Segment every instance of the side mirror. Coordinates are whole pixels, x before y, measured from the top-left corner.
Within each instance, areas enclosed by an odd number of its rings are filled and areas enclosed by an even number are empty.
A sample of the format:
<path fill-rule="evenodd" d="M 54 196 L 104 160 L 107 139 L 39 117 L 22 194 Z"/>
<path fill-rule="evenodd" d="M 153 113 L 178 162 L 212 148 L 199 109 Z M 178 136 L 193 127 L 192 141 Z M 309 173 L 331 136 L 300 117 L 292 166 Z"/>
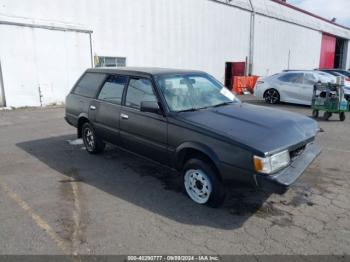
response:
<path fill-rule="evenodd" d="M 143 101 L 142 100 L 141 105 L 140 111 L 143 112 L 147 112 L 159 114 L 161 113 L 160 106 L 159 108 L 158 102 L 152 101 Z"/>

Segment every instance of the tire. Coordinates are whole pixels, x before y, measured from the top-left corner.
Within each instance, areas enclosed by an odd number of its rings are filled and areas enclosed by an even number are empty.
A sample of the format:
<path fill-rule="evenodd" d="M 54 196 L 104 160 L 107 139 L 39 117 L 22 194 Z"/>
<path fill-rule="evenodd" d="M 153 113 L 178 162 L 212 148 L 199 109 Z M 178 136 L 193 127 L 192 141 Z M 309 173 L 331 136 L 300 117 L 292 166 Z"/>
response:
<path fill-rule="evenodd" d="M 326 121 L 330 120 L 329 119 L 332 115 L 332 113 L 326 112 L 324 112 L 323 117 L 324 120 Z"/>
<path fill-rule="evenodd" d="M 184 191 L 187 193 L 188 197 L 198 204 L 206 205 L 212 207 L 219 207 L 224 202 L 225 196 L 225 190 L 223 185 L 218 176 L 216 169 L 206 161 L 194 158 L 187 161 L 183 169 L 183 181 Z"/>
<path fill-rule="evenodd" d="M 271 104 L 276 104 L 280 102 L 280 96 L 279 92 L 275 89 L 269 89 L 265 91 L 264 96 L 265 102 Z"/>
<path fill-rule="evenodd" d="M 97 154 L 103 152 L 103 151 L 105 147 L 105 143 L 99 138 L 98 138 L 94 129 L 90 123 L 85 123 L 82 127 L 82 136 L 85 147 L 88 152 L 92 154 Z"/>
<path fill-rule="evenodd" d="M 339 117 L 340 121 L 344 121 L 346 117 L 345 116 L 345 112 L 340 112 Z"/>
<path fill-rule="evenodd" d="M 319 114 L 319 111 L 315 109 L 312 111 L 312 117 L 314 118 L 318 118 Z"/>

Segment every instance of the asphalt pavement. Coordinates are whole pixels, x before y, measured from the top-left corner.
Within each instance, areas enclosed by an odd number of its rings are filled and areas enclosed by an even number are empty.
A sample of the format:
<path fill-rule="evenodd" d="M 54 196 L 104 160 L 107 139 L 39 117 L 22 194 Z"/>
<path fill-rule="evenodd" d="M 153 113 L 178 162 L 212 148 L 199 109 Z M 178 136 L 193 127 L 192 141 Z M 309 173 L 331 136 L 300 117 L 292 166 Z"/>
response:
<path fill-rule="evenodd" d="M 188 199 L 181 189 L 181 180 L 176 172 L 111 146 L 101 155 L 91 155 L 86 152 L 80 140 L 76 140 L 76 131 L 63 120 L 64 109 L 59 107 L 49 108 L 29 108 L 0 112 L 0 254 L 288 254 L 350 254 L 350 160 L 350 116 L 342 123 L 334 116 L 329 122 L 319 120 L 319 125 L 325 131 L 318 135 L 317 141 L 323 148 L 322 153 L 294 186 L 283 195 L 271 194 L 232 182 L 227 183 L 228 196 L 224 206 L 218 209 L 197 205 Z M 249 96 L 241 99 L 250 103 L 292 111 L 311 116 L 310 107 L 283 104 L 270 106 Z"/>

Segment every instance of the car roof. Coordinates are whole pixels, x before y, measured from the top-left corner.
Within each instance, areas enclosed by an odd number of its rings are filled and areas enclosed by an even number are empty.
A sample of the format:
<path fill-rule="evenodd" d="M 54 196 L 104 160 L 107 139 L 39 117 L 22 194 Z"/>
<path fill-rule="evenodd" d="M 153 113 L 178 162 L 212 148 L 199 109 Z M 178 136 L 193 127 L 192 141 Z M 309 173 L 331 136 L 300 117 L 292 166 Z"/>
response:
<path fill-rule="evenodd" d="M 315 69 L 315 70 L 328 71 L 333 71 L 337 70 L 342 71 L 347 71 L 345 69 L 337 68 L 330 69 L 328 68 L 323 68 L 319 69 Z"/>
<path fill-rule="evenodd" d="M 309 73 L 322 74 L 326 74 L 330 76 L 331 76 L 331 74 L 327 72 L 320 70 L 316 70 L 317 69 L 313 70 L 285 70 L 280 73 Z"/>
<path fill-rule="evenodd" d="M 280 73 L 317 73 L 322 71 L 308 70 L 284 70 Z"/>
<path fill-rule="evenodd" d="M 86 72 L 102 73 L 117 74 L 130 74 L 135 75 L 139 74 L 144 75 L 154 75 L 152 76 L 159 75 L 178 74 L 199 73 L 204 73 L 206 72 L 195 70 L 173 69 L 167 68 L 145 67 L 100 67 L 98 68 L 91 68 L 86 70 Z"/>

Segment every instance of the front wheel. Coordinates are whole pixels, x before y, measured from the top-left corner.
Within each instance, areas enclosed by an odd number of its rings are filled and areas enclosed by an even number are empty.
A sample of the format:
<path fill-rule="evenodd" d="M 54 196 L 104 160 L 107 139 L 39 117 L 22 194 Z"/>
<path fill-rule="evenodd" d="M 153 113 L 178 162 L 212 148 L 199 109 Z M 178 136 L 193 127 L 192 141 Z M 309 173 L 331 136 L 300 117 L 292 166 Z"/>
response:
<path fill-rule="evenodd" d="M 101 152 L 103 151 L 105 147 L 105 143 L 101 141 L 99 137 L 97 137 L 97 136 L 94 129 L 90 123 L 85 123 L 82 128 L 82 136 L 85 147 L 88 152 L 92 154 L 96 154 Z"/>
<path fill-rule="evenodd" d="M 269 89 L 265 91 L 264 96 L 265 102 L 271 104 L 275 104 L 279 103 L 280 99 L 280 95 L 278 91 L 275 89 Z"/>
<path fill-rule="evenodd" d="M 223 185 L 219 179 L 214 167 L 200 159 L 193 158 L 189 160 L 185 165 L 183 169 L 184 187 L 187 194 L 193 201 L 199 204 L 204 204 L 213 207 L 217 207 L 221 205 L 224 201 L 225 197 L 225 190 Z"/>

